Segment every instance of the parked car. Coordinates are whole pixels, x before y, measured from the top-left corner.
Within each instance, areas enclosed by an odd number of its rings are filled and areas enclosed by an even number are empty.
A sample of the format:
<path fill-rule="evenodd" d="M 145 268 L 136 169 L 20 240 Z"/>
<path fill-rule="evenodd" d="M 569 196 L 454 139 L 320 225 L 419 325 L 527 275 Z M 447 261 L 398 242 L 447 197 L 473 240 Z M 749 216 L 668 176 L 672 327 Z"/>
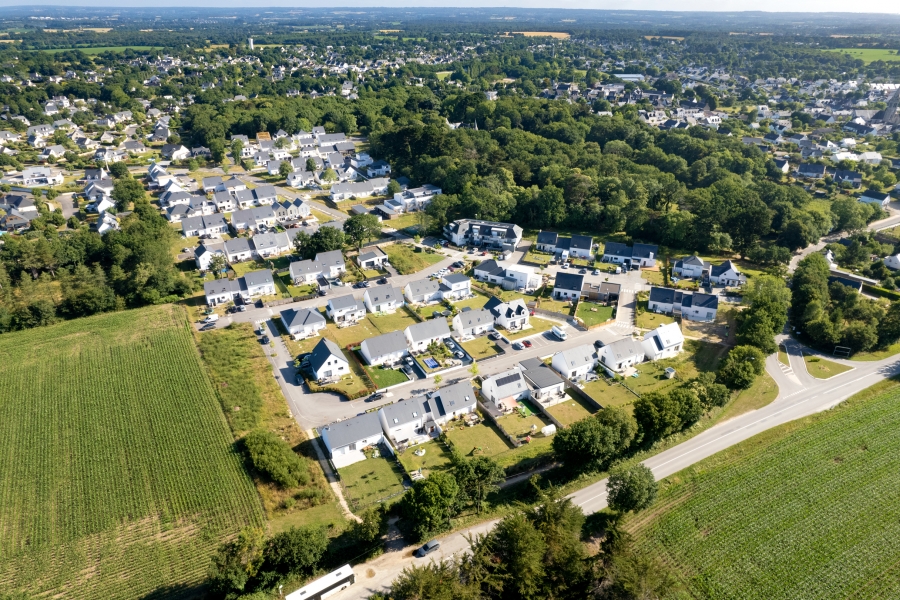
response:
<path fill-rule="evenodd" d="M 371 287 L 370 286 L 370 282 L 368 281 L 363 281 L 362 283 L 362 287 L 365 288 Z"/>
<path fill-rule="evenodd" d="M 522 350 L 524 347 L 522 343 L 520 342 L 514 342 L 516 343 L 512 344 L 513 349 L 518 350 Z"/>
<path fill-rule="evenodd" d="M 599 340 L 595 340 L 593 344 L 596 349 L 599 349 L 603 347 L 605 345 L 604 344 L 601 340 L 597 339 Z"/>
<path fill-rule="evenodd" d="M 261 341 L 261 343 L 265 345 L 270 343 L 270 339 L 267 335 L 263 335 L 260 341 Z"/>
<path fill-rule="evenodd" d="M 460 351 L 456 351 L 454 354 L 458 359 L 463 360 L 465 357 L 465 355 Z"/>
<path fill-rule="evenodd" d="M 389 283 L 388 282 L 387 278 L 382 277 L 376 282 L 381 285 L 385 284 Z"/>
<path fill-rule="evenodd" d="M 422 547 L 415 551 L 415 556 L 421 558 L 435 551 L 440 547 L 440 543 L 436 540 L 432 540 L 425 543 Z"/>
<path fill-rule="evenodd" d="M 592 273 L 592 275 L 596 275 L 594 276 L 600 275 L 600 273 L 599 269 L 594 269 Z"/>
<path fill-rule="evenodd" d="M 384 397 L 384 393 L 382 392 L 375 392 L 367 398 L 366 398 L 365 402 L 372 402 L 380 400 Z"/>
<path fill-rule="evenodd" d="M 562 263 L 561 269 L 567 269 L 569 268 L 569 264 L 567 263 Z"/>
<path fill-rule="evenodd" d="M 523 340 L 522 343 L 523 346 L 527 348 L 531 348 L 533 345 L 531 341 L 527 340 Z"/>
<path fill-rule="evenodd" d="M 488 334 L 489 339 L 494 340 L 496 340 L 495 341 L 500 339 L 500 334 L 495 331 L 493 331 Z"/>
<path fill-rule="evenodd" d="M 586 274 L 587 272 L 588 271 L 584 268 L 583 268 L 579 270 L 579 274 Z"/>

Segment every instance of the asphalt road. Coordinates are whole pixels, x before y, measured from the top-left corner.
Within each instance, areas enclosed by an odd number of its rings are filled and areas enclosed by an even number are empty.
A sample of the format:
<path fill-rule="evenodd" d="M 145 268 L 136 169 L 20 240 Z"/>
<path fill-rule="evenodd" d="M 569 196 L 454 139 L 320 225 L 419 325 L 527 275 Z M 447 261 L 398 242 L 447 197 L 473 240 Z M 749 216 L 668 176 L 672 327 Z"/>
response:
<path fill-rule="evenodd" d="M 749 412 L 717 425 L 681 444 L 660 453 L 644 462 L 653 472 L 657 479 L 668 477 L 716 453 L 776 426 L 829 409 L 861 390 L 900 372 L 900 356 L 874 362 L 857 362 L 828 358 L 852 366 L 851 370 L 826 380 L 815 379 L 807 373 L 799 344 L 787 338 L 781 338 L 789 353 L 790 367 L 781 366 L 775 354 L 767 358 L 766 369 L 779 385 L 779 396 L 768 406 Z M 401 551 L 389 552 L 365 564 L 354 567 L 358 577 L 357 584 L 333 597 L 337 600 L 366 598 L 374 592 L 386 589 L 405 567 L 450 557 L 469 548 L 466 536 L 482 534 L 490 530 L 498 521 L 490 521 L 441 538 L 441 549 L 426 559 L 417 559 L 412 556 L 412 546 Z M 588 514 L 601 510 L 607 506 L 605 478 L 568 496 Z"/>

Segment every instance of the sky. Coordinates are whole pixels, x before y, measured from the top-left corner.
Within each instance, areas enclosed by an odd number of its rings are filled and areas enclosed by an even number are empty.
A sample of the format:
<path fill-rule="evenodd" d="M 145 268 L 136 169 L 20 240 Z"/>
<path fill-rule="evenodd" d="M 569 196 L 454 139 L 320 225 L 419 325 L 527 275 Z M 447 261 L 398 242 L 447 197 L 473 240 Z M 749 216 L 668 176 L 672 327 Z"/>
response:
<path fill-rule="evenodd" d="M 587 2 L 568 0 L 339 0 L 332 1 L 287 0 L 258 0 L 252 4 L 261 7 L 367 7 L 477 7 L 481 8 L 496 7 L 625 10 L 709 11 L 824 12 L 887 13 L 900 14 L 900 1 L 896 0 L 808 0 L 757 0 L 752 3 L 724 0 L 634 0 L 624 3 L 620 0 L 599 0 Z M 32 0 L 28 5 L 112 6 L 117 7 L 176 6 L 207 7 L 249 7 L 247 0 L 68 0 Z M 0 0 L 0 6 L 20 6 L 24 4 L 23 0 Z"/>

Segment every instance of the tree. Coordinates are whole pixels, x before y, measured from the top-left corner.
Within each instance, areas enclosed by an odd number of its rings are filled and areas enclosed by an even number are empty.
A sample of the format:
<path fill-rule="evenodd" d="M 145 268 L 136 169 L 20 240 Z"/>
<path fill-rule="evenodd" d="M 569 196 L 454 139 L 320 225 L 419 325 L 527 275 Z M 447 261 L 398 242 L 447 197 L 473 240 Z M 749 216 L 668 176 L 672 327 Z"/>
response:
<path fill-rule="evenodd" d="M 387 530 L 386 513 L 385 508 L 383 504 L 379 504 L 364 511 L 361 516 L 361 521 L 354 521 L 351 525 L 350 533 L 357 543 L 365 545 L 370 545 L 385 534 Z"/>
<path fill-rule="evenodd" d="M 732 389 L 746 389 L 750 387 L 758 376 L 765 371 L 765 355 L 756 347 L 745 345 L 740 345 L 733 347 L 719 368 L 718 377 L 725 385 Z"/>
<path fill-rule="evenodd" d="M 389 594 L 379 597 L 383 600 L 389 599 L 394 600 L 478 600 L 481 596 L 476 586 L 461 581 L 458 563 L 452 560 L 433 562 L 426 565 L 408 567 L 392 582 Z M 377 594 L 372 600 L 379 599 Z"/>
<path fill-rule="evenodd" d="M 680 430 L 682 425 L 680 414 L 680 408 L 670 395 L 657 392 L 650 392 L 644 394 L 634 402 L 634 416 L 638 424 L 644 442 L 651 442 L 665 437 Z"/>
<path fill-rule="evenodd" d="M 445 530 L 449 525 L 450 518 L 455 512 L 459 487 L 454 477 L 449 473 L 437 471 L 430 474 L 428 478 L 414 483 L 412 489 L 403 496 L 403 511 L 406 517 L 413 525 L 413 529 L 417 537 L 421 540 L 432 534 Z"/>
<path fill-rule="evenodd" d="M 285 160 L 280 162 L 279 169 L 279 176 L 286 179 L 292 172 L 292 166 L 290 162 Z"/>
<path fill-rule="evenodd" d="M 311 247 L 311 236 L 307 233 L 303 231 L 299 231 L 295 237 L 293 242 L 295 251 L 301 258 L 305 258 L 309 255 L 309 251 Z"/>
<path fill-rule="evenodd" d="M 619 512 L 637 512 L 650 506 L 655 499 L 658 489 L 658 485 L 651 470 L 643 464 L 637 464 L 629 467 L 621 466 L 616 468 L 610 473 L 607 484 L 609 507 Z"/>
<path fill-rule="evenodd" d="M 542 580 L 545 574 L 544 559 L 547 547 L 543 537 L 530 520 L 523 513 L 516 513 L 502 519 L 493 532 L 494 540 L 494 547 L 506 580 L 505 588 L 506 596 L 525 599 L 538 598 L 546 598 L 542 593 Z"/>
<path fill-rule="evenodd" d="M 306 161 L 305 166 L 306 170 L 311 173 L 315 173 L 316 169 L 317 171 L 317 166 L 315 161 L 312 157 L 308 157 Z"/>
<path fill-rule="evenodd" d="M 129 177 L 124 177 L 115 180 L 112 193 L 112 198 L 115 202 L 117 210 L 121 211 L 128 209 L 129 205 L 136 204 L 142 200 L 146 200 L 146 194 L 143 186 L 139 181 Z"/>
<path fill-rule="evenodd" d="M 498 489 L 497 484 L 503 480 L 505 471 L 497 462 L 486 456 L 476 456 L 467 458 L 455 451 L 452 457 L 453 473 L 459 487 L 459 501 L 471 501 L 475 507 L 476 513 L 480 514 L 490 493 Z"/>
<path fill-rule="evenodd" d="M 288 489 L 309 483 L 309 475 L 307 466 L 285 441 L 273 432 L 256 429 L 243 438 L 244 444 L 254 468 L 271 479 L 283 488 Z"/>
<path fill-rule="evenodd" d="M 277 534 L 268 541 L 265 547 L 263 561 L 260 571 L 269 574 L 264 576 L 270 583 L 273 579 L 291 576 L 296 577 L 307 577 L 315 571 L 327 548 L 328 540 L 323 527 L 292 527 L 287 530 Z"/>
<path fill-rule="evenodd" d="M 72 318 L 92 315 L 97 313 L 109 311 L 115 309 L 115 296 L 113 290 L 106 284 L 106 276 L 101 267 L 97 264 L 93 270 L 84 265 L 77 265 L 71 274 L 61 278 L 61 286 L 63 298 L 60 310 L 66 316 Z"/>
<path fill-rule="evenodd" d="M 247 590 L 249 581 L 256 576 L 263 561 L 265 538 L 264 532 L 258 528 L 249 528 L 242 531 L 235 540 L 223 544 L 213 558 L 213 563 L 209 571 L 209 583 L 212 592 L 224 595 Z"/>
<path fill-rule="evenodd" d="M 127 166 L 124 162 L 113 162 L 109 167 L 109 172 L 111 176 L 115 179 L 119 179 L 125 177 L 131 177 L 130 173 Z"/>
<path fill-rule="evenodd" d="M 392 197 L 396 194 L 401 192 L 402 188 L 400 184 L 395 180 L 391 179 L 388 184 L 387 189 L 388 195 Z"/>
<path fill-rule="evenodd" d="M 234 139 L 231 144 L 231 148 L 232 160 L 236 164 L 240 161 L 242 157 L 243 145 L 242 141 L 238 139 Z"/>
<path fill-rule="evenodd" d="M 209 270 L 214 276 L 217 279 L 225 277 L 225 271 L 227 267 L 227 260 L 223 254 L 215 254 L 210 261 Z"/>
<path fill-rule="evenodd" d="M 703 407 L 708 410 L 714 407 L 724 406 L 730 397 L 730 392 L 726 386 L 716 382 L 716 377 L 714 373 L 702 372 L 695 378 L 688 382 L 689 387 L 694 391 Z"/>
<path fill-rule="evenodd" d="M 335 171 L 330 167 L 323 171 L 321 177 L 322 181 L 326 182 L 330 182 L 337 181 L 338 177 Z"/>
<path fill-rule="evenodd" d="M 352 216 L 345 221 L 343 226 L 343 230 L 348 240 L 354 244 L 360 250 L 365 243 L 380 236 L 381 232 L 381 227 L 376 215 L 364 213 Z"/>
<path fill-rule="evenodd" d="M 345 243 L 345 235 L 342 230 L 328 226 L 322 226 L 310 237 L 307 251 L 305 254 L 307 258 L 311 258 L 318 253 L 336 250 L 342 250 Z"/>
<path fill-rule="evenodd" d="M 625 450 L 629 447 L 637 432 L 637 423 L 633 417 L 620 408 L 604 408 L 595 415 L 581 420 L 558 432 L 552 442 L 554 453 L 567 467 L 580 470 L 603 469 L 612 461 L 620 457 Z"/>

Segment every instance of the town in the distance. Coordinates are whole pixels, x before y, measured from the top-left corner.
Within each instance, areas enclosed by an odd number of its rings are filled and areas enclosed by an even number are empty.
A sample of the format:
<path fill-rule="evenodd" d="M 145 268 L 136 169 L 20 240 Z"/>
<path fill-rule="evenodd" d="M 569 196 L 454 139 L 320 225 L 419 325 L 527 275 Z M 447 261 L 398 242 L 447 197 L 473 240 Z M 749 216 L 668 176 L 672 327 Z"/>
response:
<path fill-rule="evenodd" d="M 780 599 L 897 598 L 900 528 L 893 499 L 900 480 L 900 203 L 900 14 L 719 13 L 540 9 L 126 8 L 0 7 L 0 455 L 0 600 L 156 598 L 242 600 Z"/>

